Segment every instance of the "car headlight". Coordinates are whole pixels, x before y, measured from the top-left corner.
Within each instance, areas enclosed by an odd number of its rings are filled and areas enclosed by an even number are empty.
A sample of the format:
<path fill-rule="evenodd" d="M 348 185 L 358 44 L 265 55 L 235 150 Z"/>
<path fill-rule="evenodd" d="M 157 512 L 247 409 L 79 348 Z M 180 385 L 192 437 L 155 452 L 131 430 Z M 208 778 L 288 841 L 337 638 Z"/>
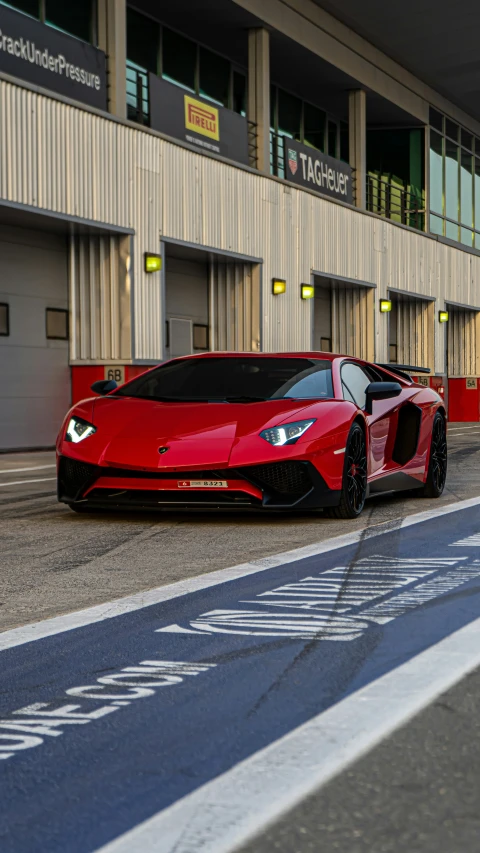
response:
<path fill-rule="evenodd" d="M 65 438 L 66 441 L 70 442 L 77 443 L 94 434 L 97 428 L 93 425 L 78 416 L 73 416 L 70 420 L 67 427 Z"/>
<path fill-rule="evenodd" d="M 282 425 L 274 428 L 264 430 L 259 434 L 262 438 L 272 445 L 277 446 L 281 446 L 289 444 L 294 444 L 312 425 L 316 419 L 300 421 Z"/>

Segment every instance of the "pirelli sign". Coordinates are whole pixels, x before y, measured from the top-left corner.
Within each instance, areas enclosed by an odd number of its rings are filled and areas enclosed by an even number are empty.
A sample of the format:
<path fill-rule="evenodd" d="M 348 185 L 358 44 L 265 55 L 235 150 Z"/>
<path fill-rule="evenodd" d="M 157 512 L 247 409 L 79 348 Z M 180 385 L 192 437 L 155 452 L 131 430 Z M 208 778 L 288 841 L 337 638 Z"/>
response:
<path fill-rule="evenodd" d="M 150 73 L 149 78 L 150 106 L 150 127 L 175 138 L 181 139 L 202 151 L 208 151 L 248 165 L 248 138 L 246 118 L 232 111 L 189 94 L 180 88 Z"/>
<path fill-rule="evenodd" d="M 186 129 L 220 142 L 219 121 L 219 110 L 184 94 L 185 114 L 185 123 Z"/>

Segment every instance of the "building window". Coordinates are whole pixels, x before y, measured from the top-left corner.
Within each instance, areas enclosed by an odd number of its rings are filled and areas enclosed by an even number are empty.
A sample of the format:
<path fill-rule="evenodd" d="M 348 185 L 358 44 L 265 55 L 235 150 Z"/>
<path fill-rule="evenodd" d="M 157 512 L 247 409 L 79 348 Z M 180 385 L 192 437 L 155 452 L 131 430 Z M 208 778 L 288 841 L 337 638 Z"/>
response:
<path fill-rule="evenodd" d="M 80 39 L 86 42 L 93 41 L 92 24 L 93 26 L 95 5 L 93 0 L 77 0 L 69 3 L 64 0 L 45 0 L 45 23 Z"/>
<path fill-rule="evenodd" d="M 305 144 L 314 148 L 320 151 L 324 151 L 325 137 L 325 132 L 326 114 L 320 109 L 309 104 L 304 103 L 304 113 L 303 140 Z"/>
<path fill-rule="evenodd" d="M 291 138 L 322 152 L 328 153 L 337 158 L 341 157 L 348 163 L 348 125 L 335 119 L 328 117 L 326 112 L 318 107 L 306 102 L 276 86 L 272 84 L 271 91 L 271 139 L 270 144 L 271 166 L 271 172 L 279 177 L 285 178 L 284 147 L 284 137 Z"/>
<path fill-rule="evenodd" d="M 231 73 L 231 65 L 229 61 L 205 48 L 200 46 L 199 55 L 199 94 L 221 106 L 228 107 L 230 103 Z"/>
<path fill-rule="evenodd" d="M 334 158 L 338 157 L 339 139 L 339 135 L 338 124 L 329 119 L 328 124 L 328 135 L 327 139 L 328 145 L 328 149 L 327 153 Z"/>
<path fill-rule="evenodd" d="M 127 7 L 127 101 L 128 117 L 143 124 L 149 124 L 148 72 L 158 74 L 164 79 L 214 103 L 246 116 L 247 73 L 234 65 L 229 60 L 184 36 Z"/>
<path fill-rule="evenodd" d="M 389 362 L 392 363 L 397 363 L 398 361 L 398 349 L 397 344 L 389 344 Z"/>
<path fill-rule="evenodd" d="M 162 40 L 162 76 L 167 80 L 193 92 L 197 92 L 197 45 L 189 39 L 163 27 Z"/>
<path fill-rule="evenodd" d="M 68 3 L 63 0 L 14 0 L 7 2 L 0 0 L 0 5 L 4 5 L 27 14 L 54 28 L 87 42 L 95 42 L 96 0 L 78 0 Z"/>
<path fill-rule="evenodd" d="M 286 136 L 303 142 L 302 123 L 302 101 L 298 98 L 281 89 L 277 89 L 277 123 L 278 133 L 282 136 Z"/>
<path fill-rule="evenodd" d="M 443 161 L 444 161 L 443 146 L 444 141 L 441 135 L 431 129 L 430 136 L 430 207 L 431 211 L 436 211 L 440 216 L 444 214 L 443 206 L 444 192 Z"/>
<path fill-rule="evenodd" d="M 208 325 L 202 324 L 193 324 L 193 348 L 196 350 L 209 350 L 209 329 Z"/>
<path fill-rule="evenodd" d="M 148 72 L 158 73 L 160 53 L 160 28 L 159 24 L 127 7 L 127 64 L 126 83 L 127 105 L 127 116 L 130 120 L 149 125 L 149 107 Z"/>
<path fill-rule="evenodd" d="M 368 128 L 367 133 L 367 161 L 366 206 L 368 210 L 393 221 L 421 230 L 425 229 L 425 136 L 423 128 L 408 129 L 404 128 Z"/>
<path fill-rule="evenodd" d="M 341 121 L 340 124 L 340 159 L 344 162 L 349 163 L 349 130 L 348 123 Z"/>
<path fill-rule="evenodd" d="M 68 311 L 63 309 L 47 308 L 46 311 L 46 335 L 47 339 L 62 340 L 68 340 L 69 336 L 68 331 Z"/>
<path fill-rule="evenodd" d="M 446 237 L 470 247 L 480 248 L 480 139 L 434 109 L 430 109 L 430 212 L 429 223 L 431 232 Z"/>
<path fill-rule="evenodd" d="M 5 303 L 0 303 L 0 336 L 9 336 L 10 332 L 9 321 L 9 305 Z"/>
<path fill-rule="evenodd" d="M 11 0 L 11 2 L 4 2 L 4 0 L 0 0 L 0 5 L 5 5 L 9 7 L 22 12 L 36 18 L 40 18 L 40 0 Z"/>
<path fill-rule="evenodd" d="M 247 84 L 247 78 L 245 73 L 234 70 L 233 75 L 233 87 L 232 110 L 246 117 L 246 110 L 247 106 L 246 102 Z"/>
<path fill-rule="evenodd" d="M 157 23 L 132 9 L 127 8 L 127 59 L 141 69 L 154 73 L 158 73 L 159 67 L 160 26 Z"/>

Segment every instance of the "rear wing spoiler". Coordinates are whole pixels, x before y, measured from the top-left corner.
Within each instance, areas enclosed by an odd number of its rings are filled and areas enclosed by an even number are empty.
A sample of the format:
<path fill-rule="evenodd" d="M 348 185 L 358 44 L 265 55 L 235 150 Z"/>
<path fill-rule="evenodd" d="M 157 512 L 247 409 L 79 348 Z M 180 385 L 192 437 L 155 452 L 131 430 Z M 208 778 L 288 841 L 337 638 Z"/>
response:
<path fill-rule="evenodd" d="M 377 363 L 377 366 L 399 376 L 408 381 L 412 381 L 411 373 L 416 374 L 430 374 L 431 372 L 430 368 L 399 364 L 385 364 Z"/>

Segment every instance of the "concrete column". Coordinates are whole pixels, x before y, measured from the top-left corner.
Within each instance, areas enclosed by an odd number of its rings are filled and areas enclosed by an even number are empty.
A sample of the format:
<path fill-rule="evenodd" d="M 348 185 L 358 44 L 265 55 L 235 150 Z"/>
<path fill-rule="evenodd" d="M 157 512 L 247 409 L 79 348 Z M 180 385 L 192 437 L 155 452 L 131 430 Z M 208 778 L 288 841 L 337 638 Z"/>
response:
<path fill-rule="evenodd" d="M 106 52 L 107 58 L 108 84 L 108 108 L 111 113 L 121 118 L 126 118 L 126 0 L 99 0 L 98 7 L 98 38 L 99 48 Z"/>
<path fill-rule="evenodd" d="M 270 174 L 270 68 L 269 45 L 269 32 L 264 29 L 254 29 L 249 31 L 248 56 L 248 120 L 256 125 L 254 129 L 256 133 L 256 168 L 265 173 Z"/>
<path fill-rule="evenodd" d="M 355 203 L 357 207 L 365 209 L 366 205 L 366 93 L 362 90 L 354 90 L 349 93 L 349 158 L 350 164 L 355 170 Z"/>

